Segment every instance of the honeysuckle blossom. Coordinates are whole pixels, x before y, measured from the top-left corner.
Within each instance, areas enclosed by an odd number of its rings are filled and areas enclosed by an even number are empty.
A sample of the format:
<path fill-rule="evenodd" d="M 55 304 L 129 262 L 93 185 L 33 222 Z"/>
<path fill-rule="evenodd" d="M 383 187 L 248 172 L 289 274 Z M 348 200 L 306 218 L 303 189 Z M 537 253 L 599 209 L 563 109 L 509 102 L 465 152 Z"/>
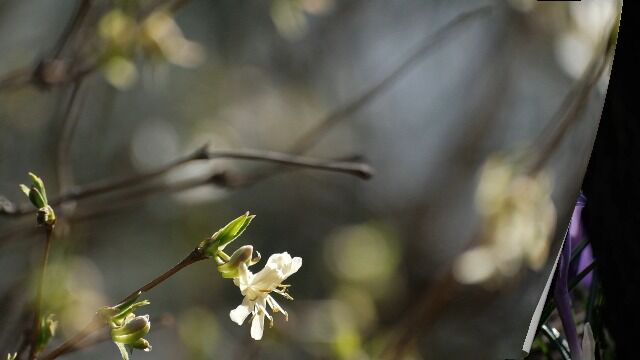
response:
<path fill-rule="evenodd" d="M 276 301 L 270 294 L 273 292 L 277 293 L 286 298 L 292 300 L 292 298 L 287 292 L 288 285 L 282 284 L 287 278 L 299 270 L 302 264 L 302 259 L 299 257 L 292 257 L 286 252 L 278 254 L 274 254 L 269 257 L 265 266 L 262 270 L 255 274 L 250 271 L 246 263 L 239 264 L 238 275 L 233 281 L 239 288 L 244 298 L 242 304 L 230 312 L 230 319 L 240 326 L 251 313 L 252 317 L 251 332 L 251 337 L 256 340 L 260 340 L 263 334 L 265 316 L 270 321 L 270 325 L 273 326 L 273 318 L 267 311 L 267 304 L 273 312 L 281 312 L 288 320 L 288 314 Z"/>

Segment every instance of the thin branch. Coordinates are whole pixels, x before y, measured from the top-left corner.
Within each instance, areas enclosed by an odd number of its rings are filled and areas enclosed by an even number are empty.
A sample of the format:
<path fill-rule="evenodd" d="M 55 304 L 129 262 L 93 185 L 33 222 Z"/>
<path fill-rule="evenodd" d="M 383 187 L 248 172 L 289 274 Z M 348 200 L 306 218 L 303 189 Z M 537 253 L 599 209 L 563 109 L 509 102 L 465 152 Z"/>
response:
<path fill-rule="evenodd" d="M 73 186 L 73 176 L 71 156 L 71 146 L 77 125 L 79 121 L 81 110 L 79 95 L 82 84 L 82 79 L 73 84 L 69 100 L 63 116 L 60 134 L 57 146 L 57 172 L 59 189 L 61 193 L 65 193 L 69 187 Z"/>
<path fill-rule="evenodd" d="M 362 179 L 370 179 L 373 175 L 373 169 L 368 165 L 361 162 L 328 160 L 309 157 L 298 156 L 290 154 L 271 151 L 266 151 L 246 149 L 247 150 L 224 150 L 209 152 L 209 159 L 220 158 L 224 158 L 260 161 L 269 162 L 282 165 L 341 173 L 355 176 Z"/>
<path fill-rule="evenodd" d="M 53 58 L 59 58 L 69 42 L 70 42 L 71 38 L 76 34 L 87 15 L 92 5 L 93 0 L 81 0 L 79 5 L 75 13 L 67 25 L 67 26 L 59 38 L 53 50 Z"/>
<path fill-rule="evenodd" d="M 31 330 L 30 347 L 29 359 L 34 360 L 37 354 L 37 343 L 40 330 L 42 311 L 42 299 L 44 282 L 51 246 L 53 226 L 46 225 L 45 230 L 46 237 L 45 241 L 41 271 L 37 280 L 36 296 L 34 302 L 34 317 Z"/>
<path fill-rule="evenodd" d="M 551 119 L 548 125 L 541 133 L 539 137 L 534 143 L 536 147 L 534 155 L 530 161 L 529 172 L 534 173 L 538 172 L 547 162 L 558 147 L 562 142 L 571 126 L 578 120 L 585 110 L 588 98 L 603 73 L 607 67 L 608 59 L 612 56 L 615 49 L 615 44 L 609 43 L 609 38 L 602 39 L 603 45 L 599 47 L 601 51 L 595 53 L 582 75 L 562 101 L 561 105 Z"/>
<path fill-rule="evenodd" d="M 0 92 L 5 91 L 17 89 L 23 86 L 28 84 L 31 80 L 33 75 L 33 67 L 25 67 L 11 71 L 3 76 L 0 80 Z"/>
<path fill-rule="evenodd" d="M 82 344 L 85 339 L 92 334 L 105 326 L 104 321 L 96 314 L 89 324 L 79 332 L 66 341 L 61 345 L 44 356 L 39 360 L 52 360 L 64 354 L 77 350 Z M 207 258 L 200 249 L 196 248 L 180 262 L 168 270 L 133 292 L 118 303 L 122 303 L 140 295 L 140 293 L 144 293 L 149 291 L 180 271 L 188 266 L 200 261 L 207 259 Z"/>
<path fill-rule="evenodd" d="M 397 68 L 380 80 L 366 91 L 344 105 L 338 108 L 319 121 L 315 126 L 304 134 L 299 139 L 290 150 L 297 154 L 306 152 L 318 142 L 324 134 L 340 122 L 349 117 L 369 103 L 385 91 L 417 65 L 421 62 L 420 61 L 445 40 L 458 28 L 479 17 L 486 15 L 491 12 L 494 6 L 485 6 L 462 14 L 452 20 L 434 33 L 428 36 L 422 41 L 422 45 L 413 51 Z"/>
<path fill-rule="evenodd" d="M 81 200 L 115 191 L 119 191 L 138 186 L 156 179 L 188 163 L 202 160 L 229 159 L 268 162 L 293 167 L 303 168 L 347 174 L 364 179 L 370 178 L 373 174 L 372 168 L 363 162 L 328 160 L 308 157 L 296 156 L 290 154 L 268 151 L 247 149 L 231 150 L 222 150 L 208 151 L 207 146 L 203 146 L 190 154 L 161 167 L 144 173 L 119 178 L 103 180 L 76 188 L 57 197 L 53 197 L 49 202 L 53 206 L 57 206 L 69 201 Z M 6 206 L 0 210 L 0 215 L 7 215 L 20 216 L 34 213 L 34 210 L 26 205 L 22 206 Z M 238 187 L 230 183 L 216 182 L 220 186 Z M 203 184 L 198 181 L 198 185 Z"/>

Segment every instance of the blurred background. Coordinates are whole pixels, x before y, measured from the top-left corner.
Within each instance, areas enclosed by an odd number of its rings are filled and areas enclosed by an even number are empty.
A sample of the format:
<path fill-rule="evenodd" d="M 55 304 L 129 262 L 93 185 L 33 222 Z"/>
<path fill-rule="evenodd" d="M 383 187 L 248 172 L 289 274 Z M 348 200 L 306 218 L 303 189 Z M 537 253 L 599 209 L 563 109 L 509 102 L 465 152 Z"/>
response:
<path fill-rule="evenodd" d="M 329 0 L 57 1 L 0 1 L 0 192 L 5 209 L 26 203 L 17 185 L 28 181 L 28 170 L 44 178 L 50 197 L 97 181 L 153 171 L 208 144 L 211 150 L 254 149 L 307 154 L 316 158 L 364 161 L 376 171 L 369 181 L 341 173 L 276 166 L 264 162 L 223 159 L 191 161 L 134 188 L 61 204 L 45 288 L 46 303 L 60 322 L 56 345 L 86 324 L 98 307 L 113 303 L 179 261 L 203 239 L 246 210 L 258 215 L 248 230 L 232 247 L 250 244 L 264 256 L 283 251 L 303 258 L 303 268 L 288 280 L 295 301 L 278 301 L 289 313 L 288 323 L 276 313 L 275 324 L 258 343 L 249 338 L 249 326 L 236 326 L 227 314 L 243 300 L 234 283 L 220 278 L 212 260 L 194 264 L 148 294 L 153 330 L 147 338 L 154 347 L 151 353 L 134 352 L 133 358 L 174 359 L 278 358 L 370 359 L 394 353 L 395 335 L 408 328 L 405 321 L 420 314 L 438 292 L 441 274 L 475 241 L 487 218 L 476 198 L 487 159 L 503 154 L 508 167 L 521 168 L 515 157 L 542 159 L 534 168 L 544 174 L 553 205 L 542 221 L 542 256 L 535 266 L 518 266 L 506 280 L 488 286 L 468 285 L 452 294 L 426 323 L 420 323 L 404 358 L 494 359 L 519 357 L 527 329 L 550 272 L 584 174 L 604 100 L 609 64 L 606 59 L 593 71 L 619 9 L 614 1 L 547 2 L 525 1 Z M 1 216 L 0 222 L 0 351 L 15 352 L 28 312 L 30 274 L 40 261 L 43 233 L 35 229 L 33 216 Z M 106 342 L 67 356 L 71 359 L 115 359 L 118 355 L 115 345 Z M 483 271 L 480 263 L 470 274 Z"/>

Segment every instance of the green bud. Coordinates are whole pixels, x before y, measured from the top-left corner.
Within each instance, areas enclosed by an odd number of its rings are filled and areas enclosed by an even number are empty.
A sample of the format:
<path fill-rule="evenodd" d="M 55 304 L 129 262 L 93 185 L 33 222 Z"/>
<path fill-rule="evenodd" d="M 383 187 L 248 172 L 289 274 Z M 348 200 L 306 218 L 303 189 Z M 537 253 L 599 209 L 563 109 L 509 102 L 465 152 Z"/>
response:
<path fill-rule="evenodd" d="M 114 342 L 131 345 L 133 344 L 147 334 L 150 330 L 151 326 L 148 315 L 134 317 L 125 323 L 125 324 L 119 327 L 115 327 L 111 329 L 111 337 Z"/>
<path fill-rule="evenodd" d="M 7 360 L 16 360 L 17 358 L 17 352 L 16 352 L 12 354 L 7 354 Z"/>
<path fill-rule="evenodd" d="M 250 244 L 239 248 L 234 252 L 228 261 L 223 264 L 218 266 L 218 270 L 223 278 L 233 278 L 238 276 L 238 269 L 241 264 L 245 264 L 249 265 L 253 259 L 253 248 Z"/>
<path fill-rule="evenodd" d="M 152 350 L 152 347 L 148 341 L 142 338 L 140 339 L 139 339 L 134 343 L 130 345 L 132 348 L 142 350 L 146 352 L 148 352 Z"/>
<path fill-rule="evenodd" d="M 51 226 L 55 225 L 56 219 L 55 213 L 52 208 L 48 205 L 45 205 L 45 206 L 38 209 L 37 216 L 37 223 L 40 225 L 44 225 Z"/>
<path fill-rule="evenodd" d="M 31 177 L 32 183 L 31 188 L 21 183 L 20 187 L 21 191 L 28 197 L 30 201 L 38 210 L 36 219 L 38 224 L 41 225 L 53 226 L 56 220 L 55 213 L 52 207 L 48 205 L 45 187 L 41 178 L 30 172 L 29 175 Z"/>
<path fill-rule="evenodd" d="M 230 222 L 211 236 L 211 238 L 203 241 L 199 246 L 199 248 L 206 256 L 211 257 L 215 256 L 219 250 L 223 250 L 227 245 L 239 237 L 249 225 L 255 216 L 250 214 L 248 211 L 246 213 Z"/>

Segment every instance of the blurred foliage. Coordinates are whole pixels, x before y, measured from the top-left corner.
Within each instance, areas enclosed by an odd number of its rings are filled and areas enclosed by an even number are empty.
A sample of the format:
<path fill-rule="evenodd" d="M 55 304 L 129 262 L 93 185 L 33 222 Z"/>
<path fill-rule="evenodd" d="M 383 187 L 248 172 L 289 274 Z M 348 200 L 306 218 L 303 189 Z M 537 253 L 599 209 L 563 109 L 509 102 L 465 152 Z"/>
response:
<path fill-rule="evenodd" d="M 512 348 L 517 352 L 548 271 L 554 224 L 567 210 L 553 206 L 577 188 L 572 175 L 579 173 L 581 160 L 574 157 L 585 148 L 591 124 L 588 120 L 575 130 L 575 137 L 563 145 L 549 172 L 526 176 L 510 163 L 489 157 L 497 151 L 513 151 L 542 130 L 563 96 L 583 71 L 596 48 L 596 37 L 606 28 L 615 7 L 515 0 L 493 4 L 499 10 L 478 22 L 450 31 L 453 36 L 411 64 L 413 68 L 324 135 L 310 153 L 324 158 L 366 157 L 376 168 L 376 177 L 367 184 L 343 176 L 312 171 L 283 171 L 243 189 L 221 186 L 217 183 L 144 195 L 144 191 L 196 178 L 231 179 L 268 173 L 269 165 L 223 159 L 193 161 L 129 192 L 69 202 L 56 213 L 63 220 L 57 226 L 51 264 L 46 275 L 45 307 L 60 321 L 55 341 L 64 340 L 89 323 L 96 309 L 113 302 L 175 263 L 176 257 L 211 235 L 217 225 L 248 209 L 260 216 L 243 242 L 264 254 L 287 251 L 304 258 L 305 265 L 293 279 L 296 300 L 288 308 L 289 322 L 279 320 L 258 345 L 249 338 L 248 328 L 236 326 L 228 319 L 238 301 L 237 289 L 230 281 L 220 281 L 213 261 L 196 264 L 148 295 L 155 305 L 149 310 L 152 321 L 158 314 L 175 313 L 176 321 L 144 336 L 154 345 L 153 355 L 136 354 L 140 359 L 301 358 L 375 359 L 444 265 L 453 262 L 469 243 L 476 228 L 482 229 L 481 246 L 467 251 L 467 284 L 505 275 L 523 283 L 502 288 L 500 301 L 474 288 L 455 300 L 432 336 L 407 350 L 405 358 L 491 358 Z M 15 186 L 32 170 L 47 180 L 48 197 L 59 195 L 58 143 L 72 87 L 79 84 L 80 103 L 74 137 L 69 142 L 74 186 L 157 169 L 209 142 L 211 149 L 253 148 L 285 151 L 320 119 L 374 86 L 429 36 L 460 14 L 481 5 L 464 1 L 271 0 L 271 1 L 95 1 L 73 42 L 60 49 L 60 64 L 54 69 L 58 80 L 70 75 L 69 68 L 88 72 L 82 81 L 46 86 L 47 92 L 32 84 L 0 91 L 0 192 L 10 203 L 22 203 Z M 79 2 L 8 1 L 0 3 L 0 77 L 26 65 L 28 69 L 53 53 Z M 24 321 L 28 291 L 19 287 L 38 260 L 39 234 L 29 232 L 19 218 L 0 218 L 0 350 L 13 353 L 17 340 L 13 329 Z M 97 346 L 69 355 L 69 359 L 113 359 L 113 346 Z M 598 112 L 602 93 L 590 100 L 588 114 Z M 538 340 L 535 350 L 547 354 L 551 344 Z M 606 330 L 594 323 L 595 338 L 604 339 Z M 481 262 L 468 253 L 482 249 Z"/>

